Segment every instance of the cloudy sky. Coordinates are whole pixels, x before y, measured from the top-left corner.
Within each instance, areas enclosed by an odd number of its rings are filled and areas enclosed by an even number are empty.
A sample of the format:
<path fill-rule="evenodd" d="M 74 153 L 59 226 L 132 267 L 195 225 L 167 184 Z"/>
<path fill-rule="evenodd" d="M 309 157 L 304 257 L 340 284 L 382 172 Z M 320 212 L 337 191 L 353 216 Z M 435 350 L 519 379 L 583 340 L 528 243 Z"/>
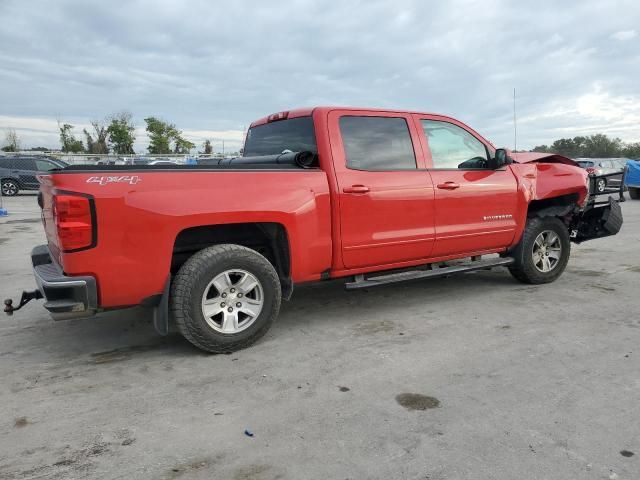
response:
<path fill-rule="evenodd" d="M 517 90 L 518 148 L 529 148 L 565 136 L 603 132 L 630 141 L 640 141 L 640 5 L 639 1 L 585 0 L 519 2 L 494 0 L 433 2 L 417 1 L 299 1 L 281 2 L 142 0 L 129 2 L 0 0 L 0 130 L 15 128 L 24 146 L 58 147 L 57 119 L 77 126 L 76 134 L 91 121 L 125 109 L 131 112 L 139 128 L 146 116 L 154 115 L 175 123 L 197 144 L 210 137 L 217 151 L 223 138 L 228 150 L 240 147 L 243 128 L 256 118 L 293 107 L 327 104 L 397 108 L 450 114 L 468 123 L 498 145 L 513 147 L 512 100 L 514 86 Z M 143 150 L 148 142 L 140 127 L 136 148 Z"/>

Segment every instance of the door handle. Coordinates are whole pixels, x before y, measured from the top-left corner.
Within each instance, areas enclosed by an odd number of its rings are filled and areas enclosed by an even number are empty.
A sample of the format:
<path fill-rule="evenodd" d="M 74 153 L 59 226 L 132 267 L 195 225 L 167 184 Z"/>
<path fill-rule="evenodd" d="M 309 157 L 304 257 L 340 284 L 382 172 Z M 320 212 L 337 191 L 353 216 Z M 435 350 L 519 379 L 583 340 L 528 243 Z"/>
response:
<path fill-rule="evenodd" d="M 451 181 L 448 181 L 448 182 L 437 184 L 437 188 L 439 189 L 452 190 L 459 188 L 460 186 L 459 184 Z"/>
<path fill-rule="evenodd" d="M 369 187 L 362 185 L 352 185 L 351 187 L 347 187 L 343 188 L 343 192 L 345 193 L 360 194 L 368 193 L 370 191 Z"/>

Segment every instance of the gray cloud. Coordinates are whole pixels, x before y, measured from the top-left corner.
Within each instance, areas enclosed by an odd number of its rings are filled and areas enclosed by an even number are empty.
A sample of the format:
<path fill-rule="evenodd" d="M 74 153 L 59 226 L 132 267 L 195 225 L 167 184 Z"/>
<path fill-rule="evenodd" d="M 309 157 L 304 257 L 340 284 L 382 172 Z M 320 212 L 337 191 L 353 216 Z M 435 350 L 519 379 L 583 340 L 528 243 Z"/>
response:
<path fill-rule="evenodd" d="M 106 2 L 39 1 L 4 0 L 0 5 L 0 65 L 0 129 L 15 126 L 26 143 L 56 146 L 55 118 L 79 125 L 123 109 L 133 112 L 138 126 L 146 115 L 156 115 L 177 123 L 193 140 L 216 134 L 237 147 L 243 127 L 256 117 L 293 107 L 323 104 L 374 106 L 446 113 L 463 120 L 498 144 L 512 146 L 512 88 L 518 88 L 519 145 L 526 148 L 564 136 L 604 131 L 627 140 L 640 140 L 640 38 L 637 34 L 640 6 L 634 1 L 527 2 L 487 1 L 422 2 L 418 1 L 268 2 L 134 1 L 123 7 Z M 146 142 L 141 135 L 139 149 Z"/>

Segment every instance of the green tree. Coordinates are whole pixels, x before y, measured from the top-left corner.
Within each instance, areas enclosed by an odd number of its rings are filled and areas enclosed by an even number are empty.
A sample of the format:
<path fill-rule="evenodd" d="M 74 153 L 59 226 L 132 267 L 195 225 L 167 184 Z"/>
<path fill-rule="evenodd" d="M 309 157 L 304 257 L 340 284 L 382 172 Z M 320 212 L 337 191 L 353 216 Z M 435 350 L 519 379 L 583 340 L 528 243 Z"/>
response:
<path fill-rule="evenodd" d="M 640 142 L 636 142 L 634 143 L 630 143 L 623 146 L 622 152 L 622 156 L 633 159 L 640 159 Z"/>
<path fill-rule="evenodd" d="M 620 156 L 622 147 L 622 141 L 618 138 L 611 139 L 606 134 L 595 134 L 585 138 L 583 156 L 592 158 L 611 157 L 616 157 Z"/>
<path fill-rule="evenodd" d="M 60 142 L 62 147 L 62 151 L 68 153 L 80 153 L 84 152 L 84 148 L 81 140 L 76 139 L 72 132 L 74 126 L 70 124 L 66 124 L 61 125 L 58 123 L 59 128 L 60 132 Z"/>
<path fill-rule="evenodd" d="M 195 147 L 195 144 L 183 138 L 181 131 L 177 129 L 175 125 L 159 119 L 155 117 L 149 117 L 144 119 L 147 125 L 146 130 L 149 136 L 150 142 L 148 149 L 149 153 L 154 154 L 159 154 L 178 153 L 185 154 Z M 173 143 L 173 149 L 171 148 Z"/>
<path fill-rule="evenodd" d="M 581 156 L 581 150 L 580 145 L 576 145 L 573 139 L 569 138 L 561 138 L 561 139 L 554 141 L 550 148 L 551 152 L 561 155 L 574 158 Z"/>
<path fill-rule="evenodd" d="M 146 130 L 149 136 L 150 143 L 148 147 L 149 154 L 166 154 L 171 153 L 171 142 L 178 133 L 178 131 L 174 125 L 156 118 L 157 117 L 150 117 L 143 119 L 146 123 Z"/>
<path fill-rule="evenodd" d="M 109 153 L 109 148 L 107 144 L 107 138 L 108 134 L 107 127 L 97 121 L 93 121 L 91 124 L 94 130 L 93 135 L 85 129 L 82 130 L 86 138 L 86 142 L 87 146 L 86 151 L 92 154 L 105 154 Z"/>
<path fill-rule="evenodd" d="M 174 153 L 181 154 L 188 154 L 195 146 L 195 144 L 185 139 L 180 135 L 176 135 L 173 140 L 174 140 Z"/>
<path fill-rule="evenodd" d="M 204 143 L 203 145 L 204 149 L 204 154 L 212 154 L 213 150 L 210 140 L 207 139 Z"/>
<path fill-rule="evenodd" d="M 132 122 L 132 115 L 128 112 L 121 112 L 114 115 L 110 118 L 110 123 L 107 129 L 109 144 L 115 154 L 131 154 L 135 153 L 133 147 L 136 138 L 135 135 L 135 127 Z"/>
<path fill-rule="evenodd" d="M 534 152 L 549 153 L 550 151 L 549 147 L 546 145 L 540 145 L 535 147 L 530 151 Z"/>

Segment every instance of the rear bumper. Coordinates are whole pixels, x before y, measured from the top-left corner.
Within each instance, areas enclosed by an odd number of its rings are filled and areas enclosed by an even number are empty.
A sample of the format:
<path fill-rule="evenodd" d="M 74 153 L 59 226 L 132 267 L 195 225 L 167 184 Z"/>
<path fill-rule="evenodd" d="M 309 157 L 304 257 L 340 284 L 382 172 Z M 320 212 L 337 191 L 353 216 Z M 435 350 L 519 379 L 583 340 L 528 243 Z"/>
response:
<path fill-rule="evenodd" d="M 55 320 L 71 318 L 87 317 L 95 314 L 98 309 L 96 279 L 91 276 L 65 276 L 61 268 L 53 259 L 46 245 L 39 245 L 32 250 L 31 257 L 35 279 L 39 290 L 45 299 L 44 307 L 48 310 Z"/>

